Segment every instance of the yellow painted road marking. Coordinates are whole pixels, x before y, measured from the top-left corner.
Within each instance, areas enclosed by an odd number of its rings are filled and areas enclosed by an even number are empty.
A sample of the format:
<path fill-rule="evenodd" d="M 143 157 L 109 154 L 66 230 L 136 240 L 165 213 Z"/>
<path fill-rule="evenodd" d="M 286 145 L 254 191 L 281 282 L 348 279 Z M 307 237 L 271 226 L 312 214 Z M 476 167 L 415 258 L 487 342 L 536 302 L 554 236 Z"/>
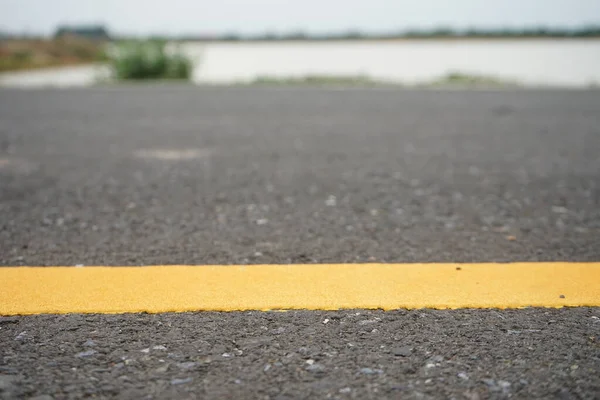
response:
<path fill-rule="evenodd" d="M 403 308 L 499 308 L 585 306 L 600 306 L 600 263 L 555 263 L 473 264 L 346 264 L 310 265 L 197 266 L 101 267 L 0 267 L 0 315 L 52 313 L 81 313 L 176 312 L 206 310 L 223 311 L 246 310 L 311 309 L 323 310 L 361 308 L 389 310 Z"/>

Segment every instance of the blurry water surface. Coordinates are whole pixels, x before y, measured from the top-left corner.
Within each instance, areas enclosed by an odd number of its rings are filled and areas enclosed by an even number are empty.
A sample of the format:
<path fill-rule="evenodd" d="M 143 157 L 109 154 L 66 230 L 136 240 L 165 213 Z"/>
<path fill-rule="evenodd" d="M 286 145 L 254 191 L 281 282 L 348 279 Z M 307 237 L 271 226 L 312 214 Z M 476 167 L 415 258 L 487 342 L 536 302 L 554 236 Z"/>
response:
<path fill-rule="evenodd" d="M 489 75 L 532 85 L 553 85 L 582 86 L 595 82 L 600 83 L 600 40 L 431 40 L 426 41 L 354 42 L 231 43 L 212 44 L 205 46 L 198 44 L 187 44 L 186 49 L 201 66 L 194 73 L 195 81 L 216 82 L 227 82 L 252 79 L 258 75 L 286 77 L 316 74 L 345 75 L 366 75 L 374 78 L 412 84 L 430 80 L 454 71 L 466 73 Z"/>
<path fill-rule="evenodd" d="M 466 40 L 407 40 L 385 41 L 299 42 L 192 43 L 186 43 L 182 47 L 195 61 L 194 82 L 213 84 L 247 82 L 260 76 L 277 77 L 301 77 L 309 75 L 366 76 L 376 79 L 409 84 L 415 84 L 430 81 L 452 72 L 484 75 L 535 86 L 540 85 L 582 87 L 600 84 L 600 39 L 547 39 L 495 40 L 470 39 Z M 0 84 L 15 86 L 31 86 L 50 85 L 54 86 L 91 85 L 107 72 L 97 67 L 77 67 L 0 75 Z"/>

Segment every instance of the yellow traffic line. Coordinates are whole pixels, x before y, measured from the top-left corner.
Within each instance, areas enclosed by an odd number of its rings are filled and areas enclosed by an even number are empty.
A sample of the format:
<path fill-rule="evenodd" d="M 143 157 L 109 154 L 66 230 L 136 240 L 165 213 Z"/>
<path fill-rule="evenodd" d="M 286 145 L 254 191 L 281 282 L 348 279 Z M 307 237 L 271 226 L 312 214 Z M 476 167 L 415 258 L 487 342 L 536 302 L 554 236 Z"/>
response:
<path fill-rule="evenodd" d="M 581 263 L 556 262 L 552 263 L 470 264 L 347 264 L 301 265 L 201 266 L 97 267 L 0 267 L 0 315 L 55 313 L 108 313 L 210 311 L 307 309 L 316 310 L 351 309 L 357 308 L 372 309 L 430 308 L 445 309 L 468 308 L 515 308 L 528 307 L 600 306 L 600 263 Z"/>

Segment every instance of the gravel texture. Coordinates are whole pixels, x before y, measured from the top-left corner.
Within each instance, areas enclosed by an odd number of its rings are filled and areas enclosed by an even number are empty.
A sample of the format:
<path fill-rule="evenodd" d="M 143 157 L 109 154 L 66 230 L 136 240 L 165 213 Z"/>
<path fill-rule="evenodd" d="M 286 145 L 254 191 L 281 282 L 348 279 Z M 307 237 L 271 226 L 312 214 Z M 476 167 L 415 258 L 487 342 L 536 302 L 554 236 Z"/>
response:
<path fill-rule="evenodd" d="M 598 309 L 578 308 L 574 309 L 476 310 L 439 311 L 426 310 L 385 312 L 381 311 L 349 310 L 334 312 L 297 311 L 281 313 L 246 312 L 242 313 L 211 313 L 38 316 L 23 318 L 0 319 L 0 396 L 11 398 L 45 395 L 58 399 L 73 399 L 94 396 L 100 398 L 253 398 L 269 399 L 317 398 L 364 399 L 395 398 L 421 399 L 436 398 L 478 399 L 495 398 L 521 398 L 594 399 L 600 392 L 600 313 Z"/>
<path fill-rule="evenodd" d="M 0 90 L 0 265 L 106 265 L 379 262 L 600 261 L 600 91 L 452 91 L 280 89 L 157 86 L 57 90 Z M 101 398 L 467 398 L 597 398 L 600 388 L 600 315 L 596 308 L 556 309 L 369 312 L 365 311 L 261 313 L 202 313 L 147 315 L 79 315 L 0 318 L 0 398 L 71 399 L 93 396 Z"/>

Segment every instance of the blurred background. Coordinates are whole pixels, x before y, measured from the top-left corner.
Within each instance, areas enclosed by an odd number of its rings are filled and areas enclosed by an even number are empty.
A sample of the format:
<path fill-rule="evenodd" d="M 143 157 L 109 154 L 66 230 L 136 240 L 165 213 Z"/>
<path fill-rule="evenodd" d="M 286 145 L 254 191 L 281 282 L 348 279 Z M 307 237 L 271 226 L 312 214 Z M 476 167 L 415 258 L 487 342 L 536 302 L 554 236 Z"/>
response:
<path fill-rule="evenodd" d="M 171 79 L 206 85 L 291 84 L 331 85 L 484 86 L 532 86 L 595 87 L 600 81 L 600 0 L 512 0 L 489 2 L 474 0 L 426 0 L 418 1 L 386 0 L 354 1 L 332 0 L 227 0 L 219 1 L 173 0 L 84 0 L 0 0 L 0 86 L 81 86 L 103 84 L 123 80 Z"/>

